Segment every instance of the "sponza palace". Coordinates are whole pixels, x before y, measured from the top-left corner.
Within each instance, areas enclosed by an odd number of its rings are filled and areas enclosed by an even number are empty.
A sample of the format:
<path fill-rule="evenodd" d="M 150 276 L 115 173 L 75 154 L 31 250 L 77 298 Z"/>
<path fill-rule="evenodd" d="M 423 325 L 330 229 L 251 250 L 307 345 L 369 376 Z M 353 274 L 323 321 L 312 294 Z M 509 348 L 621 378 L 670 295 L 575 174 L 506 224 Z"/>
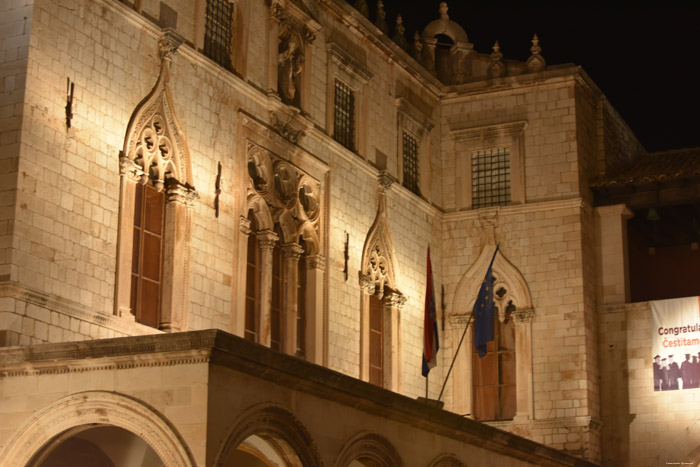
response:
<path fill-rule="evenodd" d="M 649 154 L 580 66 L 546 63 L 546 43 L 533 36 L 527 61 L 511 60 L 496 42 L 489 53 L 476 52 L 467 31 L 450 18 L 447 4 L 425 4 L 433 18 L 413 37 L 397 18 L 386 18 L 381 2 L 330 0 L 13 0 L 0 3 L 0 424 L 0 465 L 146 466 L 283 465 L 311 466 L 640 465 L 700 461 L 699 389 L 654 391 L 651 301 L 700 295 L 699 204 L 700 149 L 679 149 Z M 475 355 L 470 330 L 458 354 L 456 349 L 492 256 L 500 243 L 493 265 L 496 333 L 483 359 Z M 428 247 L 432 258 L 440 349 L 427 383 L 421 374 Z M 454 355 L 456 360 L 440 405 L 435 403 Z"/>

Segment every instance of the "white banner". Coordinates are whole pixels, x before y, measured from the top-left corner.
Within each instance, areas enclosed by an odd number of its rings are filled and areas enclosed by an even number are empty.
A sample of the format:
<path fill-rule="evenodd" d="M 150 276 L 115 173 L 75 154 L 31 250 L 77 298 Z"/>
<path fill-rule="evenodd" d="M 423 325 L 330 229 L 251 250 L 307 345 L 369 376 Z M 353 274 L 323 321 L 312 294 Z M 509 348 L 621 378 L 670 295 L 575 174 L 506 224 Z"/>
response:
<path fill-rule="evenodd" d="M 652 321 L 652 343 L 654 390 L 658 391 L 700 388 L 700 297 L 685 298 L 656 301 L 651 301 Z"/>

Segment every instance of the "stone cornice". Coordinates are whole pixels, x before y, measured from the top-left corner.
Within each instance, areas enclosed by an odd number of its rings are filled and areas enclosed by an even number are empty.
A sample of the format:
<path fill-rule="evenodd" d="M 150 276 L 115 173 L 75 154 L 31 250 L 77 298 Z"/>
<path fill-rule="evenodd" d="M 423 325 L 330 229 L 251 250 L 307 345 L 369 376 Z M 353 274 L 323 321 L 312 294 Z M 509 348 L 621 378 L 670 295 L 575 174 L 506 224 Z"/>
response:
<path fill-rule="evenodd" d="M 512 205 L 471 210 L 447 213 L 443 214 L 443 222 L 455 222 L 469 220 L 477 221 L 481 213 L 486 210 L 494 210 L 499 216 L 557 210 L 579 208 L 587 212 L 591 211 L 591 207 L 581 198 L 577 197 L 567 199 Z"/>
<path fill-rule="evenodd" d="M 13 282 L 0 282 L 0 298 L 9 297 L 53 311 L 109 329 L 127 335 L 140 335 L 160 333 L 161 331 L 135 322 L 131 319 L 101 312 L 64 298 L 43 293 L 18 284 Z"/>

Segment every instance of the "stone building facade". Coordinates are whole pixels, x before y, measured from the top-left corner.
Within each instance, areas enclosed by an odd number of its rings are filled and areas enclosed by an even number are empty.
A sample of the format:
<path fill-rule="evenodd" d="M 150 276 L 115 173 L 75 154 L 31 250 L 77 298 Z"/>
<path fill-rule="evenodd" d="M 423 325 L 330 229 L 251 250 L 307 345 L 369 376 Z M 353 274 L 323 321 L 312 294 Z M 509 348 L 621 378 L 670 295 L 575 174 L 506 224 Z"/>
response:
<path fill-rule="evenodd" d="M 602 423 L 611 410 L 600 380 L 611 369 L 600 354 L 608 335 L 600 325 L 630 301 L 625 230 L 630 213 L 624 202 L 598 203 L 589 182 L 635 162 L 645 151 L 587 74 L 575 65 L 547 65 L 536 35 L 527 62 L 505 60 L 496 43 L 492 54 L 477 54 L 462 27 L 450 20 L 446 4 L 413 42 L 404 39 L 400 27 L 393 37 L 344 0 L 134 0 L 77 0 L 68 5 L 52 0 L 27 0 L 2 3 L 0 121 L 0 326 L 3 419 L 12 420 L 0 432 L 0 460 L 19 464 L 60 451 L 60 439 L 99 447 L 105 437 L 133 437 L 135 420 L 149 420 L 142 465 L 153 456 L 168 465 L 227 465 L 249 457 L 299 465 L 465 465 L 477 458 L 494 465 L 567 465 L 649 459 L 605 448 L 604 435 L 628 430 L 622 422 Z M 498 245 L 494 268 L 499 342 L 483 361 L 472 357 L 470 332 L 444 390 L 445 411 L 481 421 L 498 429 L 405 401 L 427 393 L 421 372 L 427 249 L 431 250 L 441 340 L 437 366 L 429 373 L 428 398 L 437 399 L 485 272 Z M 119 427 L 128 433 L 74 435 L 89 422 Z M 323 433 L 323 413 L 352 420 L 345 429 Z M 75 403 L 96 416 L 50 418 Z M 416 457 L 410 447 L 427 435 L 435 447 Z M 259 432 L 243 430 L 247 413 L 259 419 Z M 682 455 L 692 456 L 700 438 L 692 434 Z M 307 448 L 307 428 L 320 448 Z M 409 409 L 437 422 L 406 416 Z M 288 429 L 284 434 L 271 428 L 277 421 Z M 260 345 L 244 343 L 221 330 Z M 337 397 L 342 407 L 327 407 Z M 380 423 L 370 413 L 386 415 Z"/>

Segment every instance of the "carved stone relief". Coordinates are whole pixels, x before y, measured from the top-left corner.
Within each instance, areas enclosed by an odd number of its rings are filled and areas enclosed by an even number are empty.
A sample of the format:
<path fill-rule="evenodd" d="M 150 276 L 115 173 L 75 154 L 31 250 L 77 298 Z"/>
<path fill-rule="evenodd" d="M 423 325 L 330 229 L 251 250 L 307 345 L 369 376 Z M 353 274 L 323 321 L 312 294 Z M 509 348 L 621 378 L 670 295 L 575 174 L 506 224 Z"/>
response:
<path fill-rule="evenodd" d="M 247 151 L 249 181 L 248 194 L 248 209 L 252 209 L 260 227 L 265 225 L 279 223 L 284 235 L 283 242 L 298 242 L 300 236 L 306 242 L 307 254 L 318 254 L 320 250 L 320 240 L 321 186 L 319 182 L 290 163 L 281 159 L 259 146 L 249 143 Z"/>

